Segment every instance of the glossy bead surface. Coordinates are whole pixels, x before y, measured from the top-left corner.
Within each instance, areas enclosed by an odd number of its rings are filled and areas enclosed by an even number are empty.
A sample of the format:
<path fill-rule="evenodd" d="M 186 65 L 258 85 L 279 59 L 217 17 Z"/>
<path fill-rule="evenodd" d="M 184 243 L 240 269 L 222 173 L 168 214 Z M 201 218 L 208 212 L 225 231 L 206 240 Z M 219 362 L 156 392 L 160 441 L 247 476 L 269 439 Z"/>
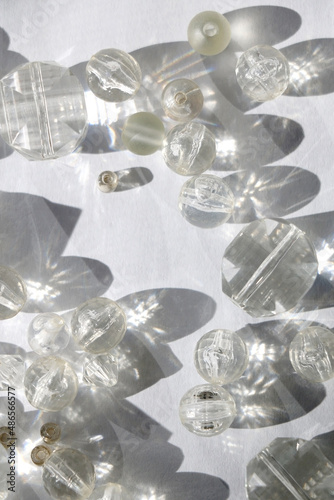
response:
<path fill-rule="evenodd" d="M 139 112 L 130 116 L 125 122 L 122 133 L 122 139 L 123 143 L 128 150 L 138 155 L 148 155 L 152 154 L 161 148 L 165 135 L 164 125 L 160 119 L 152 113 L 146 112 Z"/>
<path fill-rule="evenodd" d="M 334 465 L 322 451 L 316 443 L 302 439 L 286 438 L 277 438 L 256 455 L 247 465 L 247 476 L 246 483 L 248 500 L 333 500 Z"/>
<path fill-rule="evenodd" d="M 49 458 L 51 454 L 51 450 L 47 447 L 43 445 L 39 445 L 32 449 L 31 456 L 32 461 L 34 464 L 39 466 L 44 465 L 45 461 Z"/>
<path fill-rule="evenodd" d="M 24 379 L 25 393 L 28 400 L 31 405 L 39 409 L 47 411 L 58 411 L 72 403 L 76 396 L 78 389 L 78 382 L 76 374 L 69 363 L 61 358 L 55 357 L 42 357 L 33 362 L 27 370 Z"/>
<path fill-rule="evenodd" d="M 26 285 L 21 277 L 14 269 L 0 266 L 0 320 L 8 319 L 16 316 L 26 303 L 27 297 Z"/>
<path fill-rule="evenodd" d="M 83 366 L 83 381 L 90 385 L 104 387 L 110 387 L 114 386 L 117 382 L 118 378 L 118 362 L 116 357 L 110 353 L 105 354 L 95 355 L 90 355 L 86 356 Z"/>
<path fill-rule="evenodd" d="M 192 433 L 202 436 L 213 436 L 221 433 L 229 427 L 233 421 L 236 415 L 236 408 L 235 403 L 231 395 L 221 387 L 209 384 L 202 384 L 191 389 L 181 398 L 179 409 L 179 414 L 182 424 Z"/>
<path fill-rule="evenodd" d="M 70 336 L 68 327 L 62 317 L 54 313 L 40 313 L 31 322 L 28 329 L 28 342 L 33 351 L 42 356 L 46 356 L 58 353 L 60 351 L 66 348 L 69 342 Z"/>
<path fill-rule="evenodd" d="M 324 382 L 334 377 L 334 334 L 329 330 L 323 327 L 314 326 L 306 328 L 298 333 L 290 344 L 289 353 L 290 360 L 296 372 L 301 376 L 313 382 Z"/>
<path fill-rule="evenodd" d="M 262 219 L 248 224 L 235 238 L 226 249 L 223 259 L 222 268 L 222 290 L 228 296 L 240 307 L 254 317 L 271 316 L 291 309 L 296 306 L 299 300 L 306 294 L 313 284 L 317 275 L 318 265 L 316 253 L 312 244 L 305 233 L 294 225 L 284 220 Z"/>
<path fill-rule="evenodd" d="M 86 455 L 77 450 L 69 448 L 59 448 L 52 453 L 49 459 L 45 462 L 42 476 L 44 487 L 51 497 L 56 500 L 81 500 L 89 498 L 95 486 L 95 470 L 93 465 Z"/>
<path fill-rule="evenodd" d="M 223 385 L 239 379 L 247 367 L 248 363 L 248 350 L 246 345 L 237 333 L 226 330 L 213 330 L 202 336 L 195 347 L 194 360 L 195 366 L 199 374 L 207 381 L 213 384 Z"/>
<path fill-rule="evenodd" d="M 33 160 L 43 160 L 57 158 L 73 152 L 82 140 L 86 132 L 87 126 L 87 115 L 83 88 L 76 76 L 72 74 L 70 70 L 55 63 L 33 62 L 21 65 L 2 78 L 0 82 L 0 132 L 3 139 L 11 146 L 28 159 Z"/>
<path fill-rule="evenodd" d="M 281 95 L 286 89 L 289 83 L 289 64 L 287 60 L 280 51 L 270 46 L 262 45 L 258 45 L 248 50 L 241 55 L 237 62 L 236 69 L 236 73 L 237 81 L 244 93 L 256 101 L 265 101 L 273 99 Z"/>
<path fill-rule="evenodd" d="M 24 359 L 19 355 L 0 355 L 0 391 L 7 390 L 9 386 L 17 389 L 22 387 L 25 370 L 25 366 Z"/>
<path fill-rule="evenodd" d="M 111 171 L 104 171 L 99 175 L 98 180 L 98 187 L 101 192 L 108 193 L 113 192 L 117 188 L 118 182 L 118 177 L 116 173 Z"/>
<path fill-rule="evenodd" d="M 228 45 L 231 38 L 231 30 L 230 25 L 226 18 L 218 12 L 212 11 L 205 11 L 196 15 L 191 21 L 188 27 L 188 40 L 192 48 L 197 52 L 203 55 L 211 56 L 221 53 Z"/>
<path fill-rule="evenodd" d="M 162 153 L 164 160 L 168 167 L 178 174 L 188 176 L 198 175 L 210 168 L 216 156 L 216 151 L 215 136 L 204 125 L 194 122 L 178 125 L 171 129 L 164 142 Z"/>
<path fill-rule="evenodd" d="M 52 444 L 59 440 L 59 439 L 61 435 L 61 429 L 59 425 L 55 423 L 49 422 L 42 426 L 40 430 L 40 434 L 44 442 L 48 444 Z"/>
<path fill-rule="evenodd" d="M 199 87 L 194 81 L 186 79 L 176 79 L 166 85 L 163 91 L 161 100 L 162 102 L 162 106 L 166 115 L 172 119 L 181 122 L 186 122 L 191 120 L 199 114 L 203 106 L 203 95 Z"/>
<path fill-rule="evenodd" d="M 123 486 L 119 484 L 115 483 L 108 483 L 95 489 L 89 500 L 134 500 L 135 497 Z"/>
<path fill-rule="evenodd" d="M 181 189 L 179 197 L 179 209 L 182 215 L 187 221 L 196 226 L 204 228 L 211 228 L 219 226 L 228 220 L 233 212 L 234 206 L 234 196 L 231 190 L 227 184 L 222 178 L 213 175 L 203 174 L 202 175 L 193 177 L 185 182 Z"/>
<path fill-rule="evenodd" d="M 124 312 L 117 303 L 107 298 L 95 298 L 89 300 L 78 307 L 74 312 L 71 323 L 72 334 L 74 339 L 81 348 L 86 351 L 95 354 L 101 354 L 107 352 L 118 344 L 122 339 L 126 330 L 126 317 Z"/>
<path fill-rule="evenodd" d="M 137 61 L 129 54 L 121 50 L 111 48 L 102 50 L 91 57 L 86 67 L 86 76 L 89 87 L 94 94 L 101 99 L 111 102 L 122 102 L 134 96 L 140 88 L 142 76 L 140 67 Z"/>

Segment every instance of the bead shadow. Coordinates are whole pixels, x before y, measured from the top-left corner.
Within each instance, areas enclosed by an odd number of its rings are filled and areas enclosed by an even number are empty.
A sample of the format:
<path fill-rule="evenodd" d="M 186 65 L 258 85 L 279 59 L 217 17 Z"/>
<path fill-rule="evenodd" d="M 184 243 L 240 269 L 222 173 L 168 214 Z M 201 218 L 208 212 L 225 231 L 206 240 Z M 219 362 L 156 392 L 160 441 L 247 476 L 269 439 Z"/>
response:
<path fill-rule="evenodd" d="M 320 447 L 322 451 L 331 462 L 334 463 L 334 431 L 332 431 L 319 435 L 312 438 L 312 441 Z"/>
<path fill-rule="evenodd" d="M 117 171 L 116 172 L 118 179 L 118 184 L 115 192 L 121 192 L 143 186 L 149 183 L 153 180 L 153 175 L 151 171 L 147 168 L 143 167 L 134 167 Z"/>
<path fill-rule="evenodd" d="M 249 364 L 244 374 L 239 380 L 227 385 L 226 388 L 235 399 L 237 407 L 237 416 L 232 425 L 233 428 L 260 428 L 285 423 L 304 416 L 318 406 L 325 399 L 326 391 L 322 384 L 312 383 L 304 379 L 295 373 L 290 361 L 288 352 L 290 343 L 299 330 L 311 325 L 309 321 L 269 321 L 257 324 L 249 324 L 237 332 L 249 347 Z"/>
<path fill-rule="evenodd" d="M 320 179 L 313 173 L 298 167 L 284 166 L 272 166 L 270 167 L 261 167 L 251 172 L 247 170 L 235 173 L 224 177 L 224 179 L 231 189 L 235 197 L 235 204 L 232 217 L 227 222 L 234 223 L 248 223 L 257 219 L 282 217 L 283 218 L 307 205 L 316 197 L 320 190 Z"/>
<path fill-rule="evenodd" d="M 0 220 L 3 233 L 6 237 L 2 239 L 0 251 L 0 262 L 5 265 L 16 269 L 26 282 L 28 290 L 28 301 L 23 310 L 27 312 L 39 312 L 64 310 L 74 307 L 88 299 L 104 293 L 109 287 L 113 279 L 110 269 L 103 263 L 93 259 L 71 256 L 61 256 L 64 250 L 81 214 L 81 209 L 53 203 L 42 197 L 23 193 L 12 193 L 0 192 Z"/>

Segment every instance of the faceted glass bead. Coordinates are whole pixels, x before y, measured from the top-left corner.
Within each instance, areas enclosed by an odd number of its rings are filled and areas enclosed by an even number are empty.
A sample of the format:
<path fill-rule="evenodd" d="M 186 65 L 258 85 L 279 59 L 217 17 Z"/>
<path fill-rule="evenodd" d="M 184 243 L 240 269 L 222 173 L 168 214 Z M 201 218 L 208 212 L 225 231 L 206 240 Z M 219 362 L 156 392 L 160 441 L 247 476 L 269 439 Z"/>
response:
<path fill-rule="evenodd" d="M 179 208 L 183 217 L 190 223 L 203 228 L 211 228 L 219 226 L 228 220 L 233 212 L 234 206 L 234 196 L 230 188 L 222 178 L 213 175 L 203 174 L 202 175 L 193 177 L 185 182 L 180 192 L 179 199 Z"/>
<path fill-rule="evenodd" d="M 74 339 L 82 349 L 94 354 L 101 354 L 107 352 L 118 344 L 122 339 L 126 330 L 126 318 L 125 314 L 119 305 L 115 302 L 107 298 L 95 298 L 89 300 L 78 307 L 74 312 L 71 323 L 72 333 Z"/>
<path fill-rule="evenodd" d="M 199 114 L 203 106 L 203 95 L 199 87 L 194 81 L 186 79 L 176 79 L 167 84 L 164 89 L 162 95 L 162 106 L 167 116 L 174 120 L 181 122 L 186 122 L 191 120 Z"/>
<path fill-rule="evenodd" d="M 138 155 L 148 155 L 152 154 L 161 148 L 165 135 L 164 125 L 160 119 L 152 113 L 146 112 L 139 112 L 130 116 L 125 122 L 122 133 L 122 140 L 126 148 L 130 151 Z"/>
<path fill-rule="evenodd" d="M 106 387 L 110 387 L 114 386 L 117 382 L 118 378 L 118 364 L 117 357 L 113 356 L 110 352 L 106 354 L 94 355 L 90 355 L 86 356 L 83 366 L 83 379 L 87 384 L 95 386 Z"/>
<path fill-rule="evenodd" d="M 236 415 L 236 408 L 235 403 L 231 395 L 221 387 L 209 384 L 202 384 L 191 389 L 181 398 L 179 409 L 179 414 L 182 424 L 192 433 L 202 436 L 213 436 L 221 433 L 229 427 L 233 421 Z"/>
<path fill-rule="evenodd" d="M 44 442 L 48 444 L 52 444 L 59 440 L 59 439 L 61 435 L 61 429 L 59 425 L 55 423 L 49 422 L 42 426 L 40 430 L 40 434 Z"/>
<path fill-rule="evenodd" d="M 334 377 L 334 335 L 329 329 L 317 326 L 306 328 L 298 333 L 290 344 L 289 352 L 290 360 L 296 372 L 301 376 L 313 382 L 324 382 Z"/>
<path fill-rule="evenodd" d="M 89 500 L 133 500 L 134 498 L 124 486 L 116 483 L 108 483 L 96 489 L 95 490 Z"/>
<path fill-rule="evenodd" d="M 226 330 L 214 330 L 205 334 L 198 342 L 195 349 L 194 358 L 195 366 L 199 374 L 207 381 L 211 383 L 220 385 L 229 383 L 240 378 L 247 366 L 249 357 L 247 347 L 239 335 L 234 332 Z"/>
<path fill-rule="evenodd" d="M 69 448 L 59 448 L 52 453 L 49 459 L 45 462 L 42 477 L 45 489 L 54 500 L 81 500 L 89 498 L 95 486 L 95 471 L 94 466 L 90 461 L 87 456 L 79 451 Z"/>
<path fill-rule="evenodd" d="M 278 438 L 265 448 L 253 459 L 248 463 L 246 484 L 248 500 L 309 500 L 313 499 L 324 500 L 332 500 L 334 484 L 334 464 L 328 460 L 317 445 L 312 442 L 301 439 L 283 438 Z"/>
<path fill-rule="evenodd" d="M 47 411 L 58 411 L 72 403 L 76 396 L 78 389 L 78 382 L 76 374 L 69 363 L 61 358 L 55 357 L 42 357 L 33 362 L 27 370 L 25 375 L 24 382 L 26 397 L 31 405 L 39 409 Z"/>
<path fill-rule="evenodd" d="M 283 54 L 273 47 L 264 45 L 258 45 L 248 50 L 241 55 L 237 62 L 236 69 L 236 73 L 237 81 L 244 93 L 256 101 L 265 101 L 273 99 L 281 95 L 286 89 L 289 83 L 289 63 Z"/>
<path fill-rule="evenodd" d="M 305 233 L 289 222 L 281 220 L 263 219 L 252 222 L 244 228 L 228 246 L 223 257 L 222 272 L 222 289 L 237 305 L 254 317 L 269 316 L 292 309 L 312 286 L 317 275 L 318 264 L 315 250 Z"/>
<path fill-rule="evenodd" d="M 0 391 L 7 390 L 9 386 L 17 389 L 22 387 L 25 371 L 25 364 L 23 358 L 19 355 L 0 355 Z"/>
<path fill-rule="evenodd" d="M 141 85 L 142 75 L 140 67 L 137 61 L 129 54 L 121 50 L 111 48 L 102 50 L 91 57 L 86 67 L 86 76 L 88 85 L 93 93 L 101 99 L 111 102 L 122 102 L 134 96 L 138 91 Z"/>
<path fill-rule="evenodd" d="M 104 171 L 99 175 L 98 180 L 98 186 L 99 190 L 105 193 L 109 193 L 114 191 L 117 187 L 118 183 L 118 177 L 116 173 L 111 171 Z"/>
<path fill-rule="evenodd" d="M 231 30 L 230 25 L 226 18 L 218 12 L 212 11 L 205 11 L 196 15 L 191 21 L 188 27 L 188 41 L 193 49 L 200 54 L 210 56 L 218 54 L 224 50 L 229 44 L 231 37 Z"/>
<path fill-rule="evenodd" d="M 0 320 L 8 319 L 14 317 L 22 309 L 26 302 L 27 296 L 26 285 L 21 277 L 14 269 L 0 266 Z"/>
<path fill-rule="evenodd" d="M 170 130 L 164 142 L 162 152 L 164 160 L 168 167 L 178 174 L 188 176 L 198 175 L 210 168 L 216 156 L 216 151 L 215 136 L 204 125 L 194 122 L 190 122 L 185 125 L 181 124 L 176 126 Z"/>
<path fill-rule="evenodd" d="M 83 88 L 76 76 L 72 74 L 70 70 L 55 63 L 33 62 L 21 65 L 6 75 L 0 82 L 0 132 L 3 139 L 11 146 L 28 159 L 33 160 L 40 160 L 56 158 L 66 155 L 74 151 L 85 135 L 87 126 L 87 115 Z"/>
<path fill-rule="evenodd" d="M 46 460 L 50 457 L 51 453 L 51 450 L 47 447 L 43 445 L 39 445 L 34 448 L 31 453 L 31 458 L 34 464 L 40 466 L 44 464 Z"/>
<path fill-rule="evenodd" d="M 68 327 L 62 317 L 54 313 L 40 313 L 31 322 L 28 329 L 28 342 L 33 351 L 42 356 L 46 356 L 55 354 L 64 349 L 69 344 L 70 335 Z"/>

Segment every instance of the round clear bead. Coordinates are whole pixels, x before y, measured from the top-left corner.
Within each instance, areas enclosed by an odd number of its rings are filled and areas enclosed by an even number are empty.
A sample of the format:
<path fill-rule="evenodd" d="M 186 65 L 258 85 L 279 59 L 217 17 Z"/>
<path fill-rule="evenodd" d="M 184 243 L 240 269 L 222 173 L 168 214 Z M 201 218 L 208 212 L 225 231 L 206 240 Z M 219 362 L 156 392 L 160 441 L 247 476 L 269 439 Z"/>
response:
<path fill-rule="evenodd" d="M 55 354 L 66 348 L 69 342 L 70 336 L 69 330 L 63 318 L 55 313 L 41 313 L 34 318 L 31 322 L 28 329 L 28 342 L 33 351 L 42 356 L 46 356 Z"/>
<path fill-rule="evenodd" d="M 116 173 L 111 171 L 104 171 L 99 175 L 98 180 L 98 187 L 101 192 L 108 193 L 113 192 L 116 190 L 118 183 L 118 177 Z"/>
<path fill-rule="evenodd" d="M 194 81 L 186 79 L 176 79 L 167 84 L 164 89 L 162 95 L 162 106 L 167 116 L 174 120 L 181 122 L 186 122 L 191 120 L 199 114 L 203 106 L 203 95 L 198 85 Z"/>
<path fill-rule="evenodd" d="M 122 102 L 133 97 L 138 91 L 141 85 L 142 75 L 140 67 L 137 61 L 129 54 L 121 50 L 111 48 L 102 50 L 91 57 L 86 67 L 86 76 L 88 85 L 93 93 L 101 99 L 111 102 Z"/>
<path fill-rule="evenodd" d="M 162 152 L 164 160 L 168 167 L 178 174 L 188 176 L 198 175 L 209 169 L 216 157 L 216 146 L 214 134 L 203 125 L 195 122 L 191 122 L 184 125 L 182 124 L 176 126 L 170 130 L 164 142 Z"/>
<path fill-rule="evenodd" d="M 62 358 L 54 357 L 42 357 L 33 362 L 27 370 L 24 379 L 25 393 L 28 400 L 31 405 L 39 409 L 47 411 L 58 411 L 72 403 L 76 396 L 78 389 L 78 380 L 76 375 L 70 364 Z"/>
<path fill-rule="evenodd" d="M 232 215 L 234 208 L 234 196 L 231 190 L 227 184 L 222 178 L 213 175 L 203 174 L 202 175 L 193 177 L 185 182 L 181 189 L 179 197 L 179 208 L 182 215 L 187 221 L 196 226 L 204 228 L 211 228 L 219 226 L 228 220 Z"/>
<path fill-rule="evenodd" d="M 52 498 L 56 500 L 83 500 L 89 498 L 92 493 L 95 486 L 95 471 L 94 466 L 85 454 L 70 448 L 59 448 L 53 452 L 44 465 L 42 478 L 45 489 Z"/>
<path fill-rule="evenodd" d="M 262 219 L 250 223 L 239 233 L 225 250 L 222 266 L 222 290 L 228 296 L 240 307 L 254 317 L 271 316 L 291 309 L 296 306 L 299 300 L 306 294 L 313 284 L 317 275 L 318 265 L 316 253 L 312 244 L 305 233 L 294 225 L 281 219 Z"/>
<path fill-rule="evenodd" d="M 74 312 L 71 323 L 72 334 L 74 339 L 81 348 L 86 351 L 95 354 L 101 354 L 107 352 L 118 344 L 122 339 L 126 330 L 126 317 L 124 312 L 117 303 L 107 298 L 95 298 L 89 300 L 78 307 Z"/>
<path fill-rule="evenodd" d="M 197 52 L 203 55 L 212 56 L 220 53 L 227 47 L 231 39 L 231 30 L 230 25 L 226 18 L 218 12 L 212 11 L 205 11 L 196 15 L 191 21 L 188 27 L 188 40 L 192 48 Z"/>
<path fill-rule="evenodd" d="M 260 102 L 274 99 L 282 94 L 286 89 L 289 83 L 289 63 L 283 54 L 278 50 L 270 46 L 263 45 L 259 45 L 249 49 L 241 55 L 237 62 L 236 69 L 236 77 L 239 85 L 244 93 L 254 100 Z"/>
<path fill-rule="evenodd" d="M 236 332 L 225 330 L 214 330 L 203 335 L 196 345 L 194 356 L 194 360 L 195 366 L 199 374 L 207 381 L 212 384 L 226 384 L 239 379 L 247 367 L 249 358 L 247 346 Z"/>
<path fill-rule="evenodd" d="M 0 320 L 8 319 L 16 316 L 26 303 L 27 297 L 26 285 L 21 277 L 14 269 L 0 266 Z"/>
<path fill-rule="evenodd" d="M 164 125 L 160 119 L 154 114 L 147 112 L 139 112 L 128 117 L 124 125 L 122 133 L 122 140 L 126 148 L 130 151 L 138 155 L 148 155 L 152 154 L 161 148 L 165 135 Z"/>
<path fill-rule="evenodd" d="M 182 424 L 191 432 L 198 435 L 210 437 L 221 433 L 228 428 L 229 428 L 236 415 L 236 406 L 234 400 L 230 394 L 221 387 L 209 384 L 202 384 L 191 389 L 181 398 L 179 409 L 179 414 Z"/>
<path fill-rule="evenodd" d="M 87 128 L 87 114 L 83 87 L 76 76 L 72 74 L 70 70 L 56 63 L 36 62 L 30 62 L 17 67 L 0 80 L 0 127 L 2 139 L 28 159 L 33 160 L 44 160 L 56 158 L 72 153 L 84 138 Z"/>
<path fill-rule="evenodd" d="M 323 327 L 315 326 L 306 328 L 297 334 L 290 345 L 289 352 L 289 356 L 294 369 L 301 376 L 313 382 L 324 382 L 334 377 L 334 336 L 333 332 Z"/>

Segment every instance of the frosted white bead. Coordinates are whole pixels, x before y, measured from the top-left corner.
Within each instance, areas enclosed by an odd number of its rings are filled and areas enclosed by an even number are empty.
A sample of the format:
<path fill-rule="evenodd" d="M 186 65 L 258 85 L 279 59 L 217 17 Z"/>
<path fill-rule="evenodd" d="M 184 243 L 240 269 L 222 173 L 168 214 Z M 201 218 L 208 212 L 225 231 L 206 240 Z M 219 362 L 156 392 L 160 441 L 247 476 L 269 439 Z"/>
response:
<path fill-rule="evenodd" d="M 218 54 L 224 50 L 229 44 L 231 37 L 231 30 L 230 25 L 226 18 L 218 12 L 212 11 L 205 11 L 196 15 L 191 21 L 188 27 L 188 40 L 193 49 L 200 54 L 210 56 Z"/>

